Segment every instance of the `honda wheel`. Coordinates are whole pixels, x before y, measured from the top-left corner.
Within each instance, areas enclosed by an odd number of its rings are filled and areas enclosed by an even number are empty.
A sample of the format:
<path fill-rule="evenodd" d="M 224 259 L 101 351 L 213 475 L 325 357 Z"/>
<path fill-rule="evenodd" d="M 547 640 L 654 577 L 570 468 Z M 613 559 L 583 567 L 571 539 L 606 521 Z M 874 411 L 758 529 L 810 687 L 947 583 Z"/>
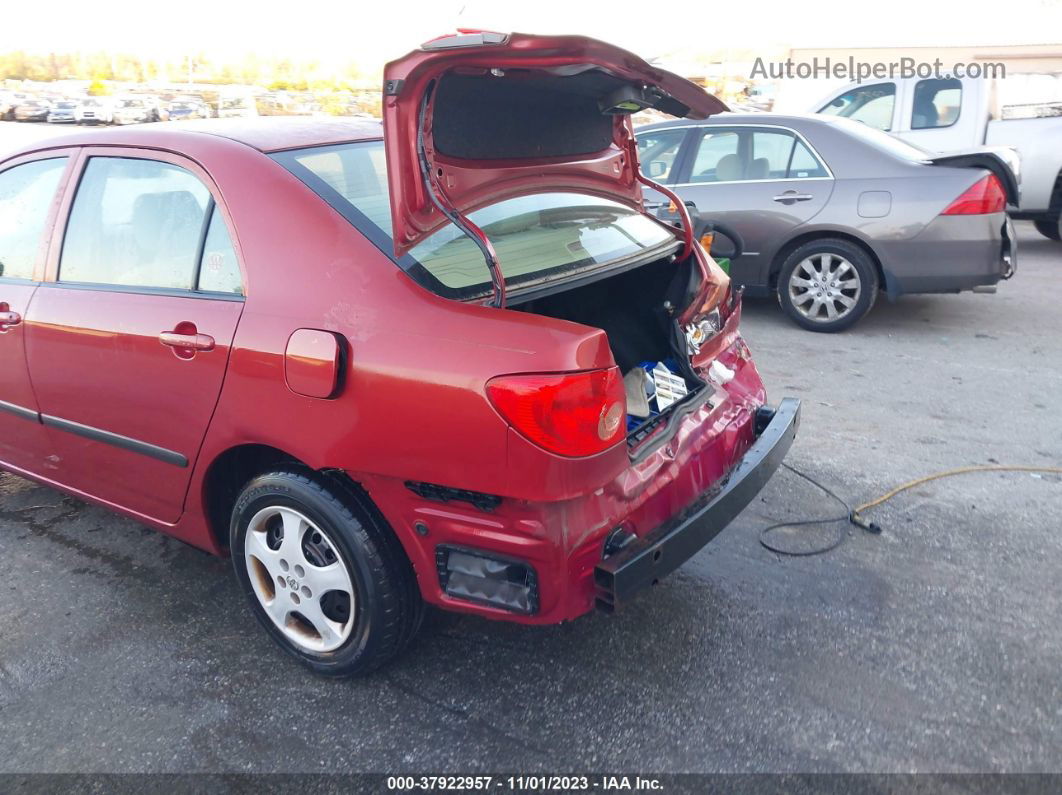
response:
<path fill-rule="evenodd" d="M 839 239 L 823 239 L 809 242 L 794 250 L 784 261 L 778 276 L 777 293 L 781 306 L 796 323 L 809 330 L 823 332 L 836 332 L 849 328 L 867 313 L 873 305 L 878 291 L 878 278 L 874 264 L 862 248 L 848 241 Z"/>

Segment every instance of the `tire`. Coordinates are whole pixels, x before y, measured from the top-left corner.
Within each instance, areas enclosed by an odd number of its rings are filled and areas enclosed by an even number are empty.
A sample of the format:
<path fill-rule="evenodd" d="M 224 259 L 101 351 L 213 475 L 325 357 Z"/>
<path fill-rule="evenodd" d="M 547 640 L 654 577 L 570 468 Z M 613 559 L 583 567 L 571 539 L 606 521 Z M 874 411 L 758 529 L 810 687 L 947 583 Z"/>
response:
<path fill-rule="evenodd" d="M 386 664 L 402 652 L 419 629 L 424 609 L 413 569 L 393 532 L 363 492 L 310 472 L 284 469 L 257 476 L 242 490 L 233 509 L 230 530 L 230 548 L 236 576 L 259 622 L 282 648 L 318 674 L 334 677 L 364 675 Z"/>
<path fill-rule="evenodd" d="M 824 238 L 805 243 L 789 254 L 783 262 L 778 276 L 776 293 L 782 309 L 800 326 L 811 331 L 832 333 L 842 331 L 852 326 L 870 311 L 877 297 L 879 282 L 875 265 L 868 254 L 859 246 L 846 240 L 835 238 Z M 821 276 L 827 277 L 825 282 L 818 281 Z"/>
<path fill-rule="evenodd" d="M 1041 219 L 1033 221 L 1036 229 L 1040 234 L 1049 239 L 1055 241 L 1062 241 L 1062 215 L 1058 218 L 1053 220 L 1049 219 Z"/>

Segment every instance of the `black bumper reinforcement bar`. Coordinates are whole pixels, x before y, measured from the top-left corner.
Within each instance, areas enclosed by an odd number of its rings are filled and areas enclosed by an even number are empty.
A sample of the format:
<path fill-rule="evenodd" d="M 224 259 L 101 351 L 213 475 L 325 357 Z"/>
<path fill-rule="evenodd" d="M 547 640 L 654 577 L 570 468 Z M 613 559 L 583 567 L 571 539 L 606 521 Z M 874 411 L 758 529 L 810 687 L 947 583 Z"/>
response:
<path fill-rule="evenodd" d="M 681 514 L 597 564 L 594 573 L 597 608 L 612 613 L 627 602 L 637 593 L 678 568 L 722 531 L 758 494 L 781 464 L 795 437 L 800 418 L 800 400 L 785 397 L 771 416 L 768 409 L 757 417 L 757 425 L 767 424 L 741 460 L 731 471 L 721 487 L 708 493 Z"/>

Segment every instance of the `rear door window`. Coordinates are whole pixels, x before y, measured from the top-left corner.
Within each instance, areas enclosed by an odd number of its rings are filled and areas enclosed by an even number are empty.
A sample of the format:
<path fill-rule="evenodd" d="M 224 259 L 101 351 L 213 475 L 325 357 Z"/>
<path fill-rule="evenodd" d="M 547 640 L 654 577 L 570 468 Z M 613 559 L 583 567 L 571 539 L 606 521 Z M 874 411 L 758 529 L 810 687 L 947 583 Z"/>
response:
<path fill-rule="evenodd" d="M 150 288 L 193 289 L 201 240 L 204 230 L 211 193 L 190 171 L 165 162 L 142 159 L 110 157 L 94 157 L 89 160 L 79 186 L 70 215 L 60 262 L 59 277 L 61 281 Z"/>
<path fill-rule="evenodd" d="M 715 182 L 726 183 L 748 181 L 763 181 L 825 177 L 829 175 L 825 166 L 795 134 L 787 129 L 760 127 L 741 127 L 718 130 L 714 129 L 706 130 L 700 140 L 691 171 L 690 183 L 706 184 Z"/>
<path fill-rule="evenodd" d="M 729 130 L 708 130 L 703 133 L 698 143 L 689 181 L 696 183 L 709 182 L 723 182 L 739 180 L 744 178 L 739 151 L 740 137 L 737 131 Z"/>
<path fill-rule="evenodd" d="M 796 140 L 787 171 L 787 178 L 794 179 L 825 177 L 829 176 L 825 167 L 801 140 Z"/>
<path fill-rule="evenodd" d="M 799 138 L 791 132 L 782 130 L 753 131 L 751 159 L 748 170 L 750 179 L 798 179 L 829 176 L 826 169 L 818 159 Z"/>
<path fill-rule="evenodd" d="M 56 191 L 67 162 L 66 156 L 33 161 L 14 166 L 0 173 L 0 278 L 33 279 L 36 263 L 42 247 L 45 226 Z"/>
<path fill-rule="evenodd" d="M 773 131 L 756 131 L 752 133 L 752 149 L 750 166 L 748 170 L 748 179 L 786 179 L 793 148 L 797 140 L 787 132 Z"/>
<path fill-rule="evenodd" d="M 239 267 L 229 231 L 218 207 L 214 204 L 206 236 L 202 248 L 202 254 L 200 259 L 197 289 L 201 291 L 243 295 L 244 291 Z"/>
<path fill-rule="evenodd" d="M 242 281 L 230 234 L 209 190 L 193 173 L 177 165 L 149 159 L 95 156 L 88 160 L 71 209 L 59 265 L 59 281 L 134 288 L 161 289 L 243 294 Z"/>

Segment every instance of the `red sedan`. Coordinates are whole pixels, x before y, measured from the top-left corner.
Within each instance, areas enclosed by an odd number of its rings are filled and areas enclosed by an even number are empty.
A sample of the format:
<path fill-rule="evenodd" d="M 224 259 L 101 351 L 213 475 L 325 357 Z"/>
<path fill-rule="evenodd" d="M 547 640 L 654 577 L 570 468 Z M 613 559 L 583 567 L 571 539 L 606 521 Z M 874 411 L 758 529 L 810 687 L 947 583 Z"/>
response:
<path fill-rule="evenodd" d="M 610 612 L 684 562 L 725 527 L 778 467 L 795 434 L 800 404 L 788 399 L 772 410 L 739 329 L 740 297 L 689 233 L 643 213 L 638 160 L 628 114 L 646 106 L 700 119 L 723 106 L 696 86 L 616 48 L 582 37 L 464 34 L 431 42 L 386 68 L 384 124 L 296 119 L 209 121 L 56 138 L 0 162 L 0 467 L 104 505 L 214 554 L 229 554 L 254 613 L 280 645 L 321 674 L 371 671 L 401 651 L 420 625 L 425 604 L 523 623 L 560 623 L 599 607 Z"/>

